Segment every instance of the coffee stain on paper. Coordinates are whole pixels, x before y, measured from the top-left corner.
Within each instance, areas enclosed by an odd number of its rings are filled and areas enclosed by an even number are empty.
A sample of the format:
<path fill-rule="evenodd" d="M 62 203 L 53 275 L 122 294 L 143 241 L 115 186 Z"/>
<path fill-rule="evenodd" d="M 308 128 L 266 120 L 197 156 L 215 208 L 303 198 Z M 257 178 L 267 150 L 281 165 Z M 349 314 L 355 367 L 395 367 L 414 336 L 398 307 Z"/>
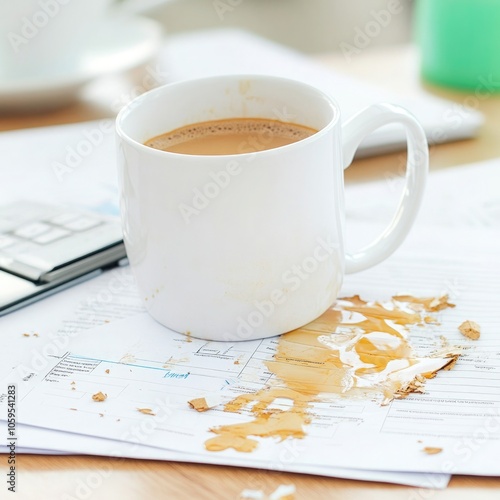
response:
<path fill-rule="evenodd" d="M 208 451 L 219 451 L 231 448 L 241 452 L 252 452 L 259 444 L 253 437 L 275 437 L 281 441 L 287 438 L 301 438 L 305 436 L 304 426 L 311 422 L 313 403 L 326 400 L 333 395 L 337 397 L 367 397 L 378 400 L 383 405 L 416 392 L 424 392 L 425 381 L 447 366 L 452 367 L 459 355 L 452 347 L 435 355 L 418 357 L 408 339 L 411 326 L 425 326 L 438 320 L 431 314 L 454 306 L 446 295 L 436 298 L 418 298 L 407 295 L 394 296 L 389 302 L 367 302 L 356 295 L 338 300 L 337 305 L 309 324 L 281 336 L 273 359 L 264 363 L 275 377 L 277 384 L 250 394 L 242 394 L 225 405 L 224 412 L 250 411 L 254 418 L 248 422 L 221 426 L 210 429 L 215 435 L 204 443 Z"/>

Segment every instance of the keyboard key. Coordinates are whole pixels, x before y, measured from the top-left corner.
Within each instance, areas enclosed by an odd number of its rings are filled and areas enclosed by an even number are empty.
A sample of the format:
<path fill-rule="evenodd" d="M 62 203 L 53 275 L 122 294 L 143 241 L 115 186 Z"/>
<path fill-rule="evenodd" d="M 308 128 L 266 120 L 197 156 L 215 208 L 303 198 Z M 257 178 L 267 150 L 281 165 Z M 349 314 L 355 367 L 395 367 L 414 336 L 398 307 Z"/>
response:
<path fill-rule="evenodd" d="M 73 221 L 63 225 L 63 227 L 72 231 L 81 231 L 89 229 L 98 225 L 102 222 L 98 220 L 93 218 L 83 216 Z"/>
<path fill-rule="evenodd" d="M 14 258 L 9 256 L 0 255 L 0 268 L 8 269 L 10 265 L 14 262 Z"/>
<path fill-rule="evenodd" d="M 30 252 L 37 248 L 37 245 L 30 240 L 26 240 L 18 239 L 15 243 L 3 249 L 1 253 L 5 255 L 12 256 L 16 256 L 23 253 Z"/>
<path fill-rule="evenodd" d="M 0 249 L 2 249 L 6 248 L 11 245 L 17 242 L 18 241 L 17 239 L 10 236 L 4 234 L 0 234 Z"/>
<path fill-rule="evenodd" d="M 82 214 L 80 214 L 76 212 L 64 212 L 52 218 L 49 222 L 56 225 L 63 225 L 68 223 L 78 218 Z"/>
<path fill-rule="evenodd" d="M 57 240 L 62 238 L 71 234 L 71 232 L 60 228 L 55 228 L 33 239 L 34 243 L 45 244 L 50 243 Z"/>
<path fill-rule="evenodd" d="M 30 239 L 35 237 L 46 232 L 52 227 L 41 222 L 38 222 L 25 225 L 15 231 L 14 234 L 21 237 Z"/>

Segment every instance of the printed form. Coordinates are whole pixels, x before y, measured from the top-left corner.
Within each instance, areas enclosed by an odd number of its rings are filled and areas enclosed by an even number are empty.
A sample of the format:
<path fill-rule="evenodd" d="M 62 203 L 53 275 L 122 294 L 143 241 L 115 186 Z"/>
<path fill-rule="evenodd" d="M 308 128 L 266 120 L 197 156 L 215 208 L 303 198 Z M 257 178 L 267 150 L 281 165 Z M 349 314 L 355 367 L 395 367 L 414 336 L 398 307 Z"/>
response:
<path fill-rule="evenodd" d="M 70 290 L 64 296 L 64 308 L 75 309 L 63 319 L 58 329 L 54 327 L 54 320 L 62 303 L 56 295 L 31 306 L 32 314 L 28 316 L 19 311 L 1 319 L 4 334 L 9 334 L 11 351 L 0 350 L 1 367 L 17 365 L 23 356 L 29 365 L 39 369 L 49 366 L 43 365 L 46 355 L 53 356 L 56 351 L 67 348 L 71 339 L 82 334 L 90 327 L 103 324 L 113 318 L 125 317 L 143 312 L 129 268 L 115 270 Z M 194 454 L 150 447 L 139 442 L 141 433 L 149 431 L 151 416 L 133 413 L 132 425 L 127 429 L 134 438 L 131 443 L 120 440 L 101 439 L 87 435 L 68 433 L 18 423 L 18 431 L 22 438 L 23 447 L 18 448 L 18 452 L 49 454 L 95 454 L 110 456 L 207 463 L 281 470 L 355 479 L 392 482 L 417 486 L 440 488 L 447 486 L 450 476 L 446 474 L 426 474 L 407 472 L 391 472 L 329 467 L 319 464 L 312 466 L 296 463 L 300 448 L 296 444 L 288 443 L 280 454 L 278 463 L 255 461 L 250 457 L 222 457 L 217 454 Z M 180 335 L 177 343 L 185 341 Z M 106 384 L 111 380 L 106 373 Z M 10 373 L 9 368 L 3 373 Z M 24 411 L 24 402 L 21 406 Z"/>
<path fill-rule="evenodd" d="M 205 450 L 204 443 L 212 437 L 211 428 L 252 420 L 248 407 L 235 414 L 222 411 L 222 404 L 202 414 L 191 409 L 186 401 L 210 393 L 220 394 L 223 402 L 267 386 L 275 377 L 265 366 L 276 351 L 277 339 L 238 343 L 205 342 L 169 332 L 145 315 L 132 285 L 126 286 L 124 295 L 110 293 L 111 300 L 87 302 L 89 298 L 110 289 L 104 283 L 119 273 L 126 277 L 128 270 L 121 270 L 74 290 L 73 313 L 57 328 L 51 324 L 49 311 L 44 318 L 35 314 L 21 320 L 20 312 L 2 319 L 2 329 L 26 349 L 42 337 L 20 339 L 20 324 L 28 325 L 27 332 L 36 332 L 45 321 L 54 339 L 65 340 L 36 362 L 36 348 L 29 353 L 11 352 L 8 359 L 2 350 L 2 366 L 17 368 L 5 377 L 2 388 L 8 383 L 18 383 L 23 429 L 36 434 L 36 427 L 71 433 L 103 438 L 108 454 L 119 454 L 123 441 L 135 445 L 138 441 L 159 450 L 199 457 L 201 461 L 324 473 L 331 467 L 391 471 L 415 471 L 440 473 L 499 474 L 497 457 L 500 444 L 500 320 L 496 305 L 500 292 L 498 218 L 471 218 L 457 230 L 438 221 L 433 225 L 422 218 L 407 242 L 391 259 L 371 270 L 345 278 L 343 296 L 358 294 L 366 300 L 386 300 L 396 293 L 410 293 L 416 297 L 430 297 L 446 292 L 457 307 L 438 312 L 439 323 L 412 329 L 411 340 L 417 351 L 425 355 L 445 337 L 448 344 L 463 347 L 460 359 L 450 371 L 441 371 L 425 384 L 425 391 L 380 407 L 380 401 L 339 396 L 316 405 L 304 439 L 259 438 L 258 448 L 249 454 L 228 450 L 216 452 Z M 456 328 L 466 319 L 481 324 L 481 338 L 475 342 L 464 338 Z M 458 174 L 453 170 L 455 184 L 471 185 L 471 180 L 481 173 L 476 166 Z M 57 296 L 45 301 L 45 311 L 57 310 Z M 488 201 L 491 212 L 499 209 L 494 192 Z M 105 401 L 95 402 L 91 396 L 101 391 L 106 397 Z M 373 189 L 369 185 L 358 188 L 364 200 L 371 198 L 361 191 Z M 432 456 L 422 451 L 427 447 L 441 449 Z M 499 166 L 493 163 L 480 168 L 486 173 Z M 283 467 L 283 455 L 297 457 Z M 283 400 L 275 402 L 279 408 L 290 404 Z M 150 430 L 137 437 L 143 426 Z M 443 183 L 451 180 L 442 173 Z M 38 437 L 39 448 L 44 440 Z"/>
<path fill-rule="evenodd" d="M 232 456 L 244 460 L 246 454 L 230 450 L 212 452 L 204 450 L 204 443 L 212 437 L 211 428 L 251 420 L 248 408 L 236 413 L 223 412 L 222 405 L 200 414 L 187 405 L 188 400 L 211 393 L 219 393 L 225 403 L 241 394 L 253 392 L 269 384 L 271 375 L 262 361 L 270 360 L 276 349 L 276 338 L 238 343 L 207 342 L 168 332 L 145 313 L 127 319 L 113 322 L 72 338 L 66 351 L 48 358 L 48 365 L 39 374 L 22 364 L 9 378 L 9 383 L 17 383 L 20 391 L 22 411 L 19 422 L 31 425 L 135 443 L 138 439 L 145 444 L 176 451 L 200 454 L 218 454 L 229 462 Z M 500 339 L 494 340 L 494 333 L 500 326 L 490 311 L 492 288 L 499 282 L 479 269 L 471 267 L 460 276 L 465 286 L 453 311 L 443 311 L 432 335 L 446 337 L 449 341 L 466 347 L 453 370 L 439 372 L 436 378 L 426 382 L 425 393 L 394 401 L 385 407 L 374 401 L 339 397 L 314 406 L 314 417 L 306 429 L 306 438 L 278 442 L 274 439 L 261 439 L 258 447 L 249 457 L 253 462 L 277 463 L 293 441 L 300 456 L 296 462 L 311 466 L 316 465 L 386 470 L 498 474 L 498 463 L 490 458 L 498 449 L 500 434 L 500 391 L 498 382 L 500 365 Z M 446 261 L 434 259 L 432 264 L 424 260 L 419 263 L 428 267 L 421 275 L 430 274 L 415 288 L 431 292 L 439 292 L 446 278 Z M 360 278 L 360 285 L 350 284 L 366 296 L 375 288 L 378 297 L 388 292 L 381 266 L 370 273 L 372 279 Z M 456 327 L 469 316 L 481 324 L 483 338 L 473 343 L 462 339 Z M 130 430 L 139 429 L 145 417 L 141 410 L 150 412 L 152 431 L 139 436 Z M 430 344 L 428 331 L 411 340 L 425 350 Z M 441 453 L 430 457 L 421 451 L 426 447 L 442 447 Z M 97 404 L 91 397 L 99 391 L 107 395 L 106 400 Z M 394 258 L 391 263 L 398 269 L 411 262 Z M 416 266 L 409 275 L 415 277 Z"/>
<path fill-rule="evenodd" d="M 87 329 L 115 318 L 127 317 L 144 311 L 138 296 L 128 267 L 115 270 L 69 290 L 64 294 L 51 297 L 30 307 L 30 316 L 18 311 L 1 319 L 2 332 L 10 338 L 9 349 L 0 350 L 0 366 L 4 368 L 3 375 L 7 375 L 23 358 L 31 366 L 40 369 L 46 356 L 68 347 L 70 339 L 83 333 Z M 217 454 L 199 455 L 150 447 L 137 442 L 126 442 L 52 430 L 26 425 L 18 424 L 23 446 L 17 450 L 26 453 L 59 454 L 71 453 L 192 462 L 263 468 L 262 463 L 247 457 L 243 460 L 237 457 L 224 458 Z M 329 467 L 319 464 L 312 466 L 296 463 L 300 448 L 290 442 L 281 453 L 279 463 L 266 463 L 264 468 L 323 475 L 355 479 L 392 482 L 417 486 L 440 488 L 447 485 L 449 478 L 448 474 L 426 474 L 407 472 L 392 472 Z M 128 430 L 136 435 L 144 424 L 147 430 L 151 416 L 134 414 L 136 424 Z M 61 309 L 74 310 L 66 315 L 57 327 L 57 311 Z"/>

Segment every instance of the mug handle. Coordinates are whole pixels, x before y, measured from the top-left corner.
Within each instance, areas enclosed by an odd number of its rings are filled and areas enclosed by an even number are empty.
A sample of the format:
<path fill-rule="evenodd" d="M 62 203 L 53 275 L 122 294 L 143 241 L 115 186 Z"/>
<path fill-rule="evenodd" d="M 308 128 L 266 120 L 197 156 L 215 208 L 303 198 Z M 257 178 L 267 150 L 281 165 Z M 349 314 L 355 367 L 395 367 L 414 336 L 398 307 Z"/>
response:
<path fill-rule="evenodd" d="M 407 141 L 407 148 L 406 183 L 396 212 L 392 220 L 382 234 L 371 243 L 355 253 L 346 254 L 346 273 L 352 273 L 364 270 L 379 263 L 388 257 L 401 245 L 408 233 L 415 219 L 422 201 L 428 169 L 428 147 L 424 130 L 414 117 L 402 107 L 386 103 L 382 103 L 368 107 L 351 118 L 342 126 L 343 146 L 343 162 L 344 170 L 351 164 L 356 150 L 363 139 L 375 130 L 384 125 L 391 123 L 402 124 L 406 131 Z"/>

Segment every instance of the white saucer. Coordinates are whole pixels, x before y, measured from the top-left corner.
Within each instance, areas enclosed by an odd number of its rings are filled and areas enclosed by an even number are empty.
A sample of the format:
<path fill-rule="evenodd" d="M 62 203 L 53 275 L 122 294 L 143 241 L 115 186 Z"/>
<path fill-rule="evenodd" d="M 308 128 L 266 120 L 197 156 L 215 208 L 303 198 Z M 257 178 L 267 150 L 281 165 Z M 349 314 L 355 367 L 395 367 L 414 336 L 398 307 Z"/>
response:
<path fill-rule="evenodd" d="M 70 69 L 64 68 L 56 68 L 53 74 L 18 80 L 4 78 L 0 80 L 0 110 L 15 111 L 44 110 L 65 105 L 77 99 L 80 91 L 85 85 L 95 78 L 106 74 L 129 70 L 145 64 L 157 54 L 161 41 L 161 27 L 157 22 L 147 18 L 137 17 L 119 17 L 115 19 L 106 20 L 105 24 L 97 29 L 90 45 L 85 48 L 83 56 L 78 66 Z"/>

